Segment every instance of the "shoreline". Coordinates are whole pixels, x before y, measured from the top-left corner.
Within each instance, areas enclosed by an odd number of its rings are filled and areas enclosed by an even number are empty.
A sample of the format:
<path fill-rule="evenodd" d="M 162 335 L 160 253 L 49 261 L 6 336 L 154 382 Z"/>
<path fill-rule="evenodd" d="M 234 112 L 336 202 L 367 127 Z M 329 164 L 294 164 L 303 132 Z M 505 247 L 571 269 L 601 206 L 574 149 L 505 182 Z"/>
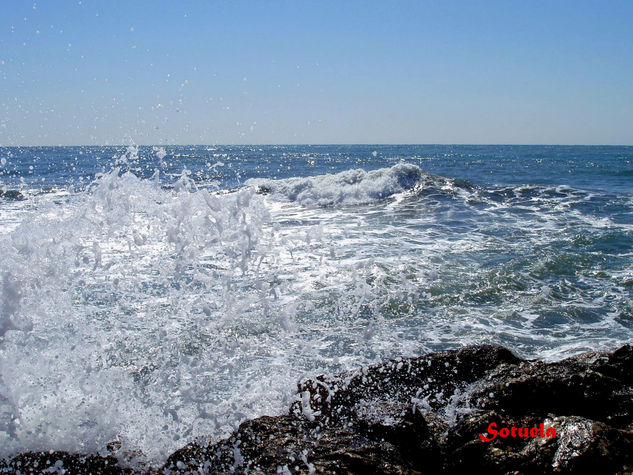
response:
<path fill-rule="evenodd" d="M 26 452 L 0 462 L 0 473 L 91 473 L 95 474 L 186 473 L 463 473 L 477 467 L 489 473 L 575 473 L 579 472 L 626 473 L 633 470 L 633 346 L 627 345 L 611 352 L 588 352 L 551 363 L 521 359 L 505 348 L 489 345 L 479 345 L 390 361 L 333 377 L 320 376 L 297 384 L 298 399 L 285 415 L 261 417 L 243 422 L 230 437 L 210 445 L 193 442 L 172 453 L 162 467 L 129 466 L 135 454 L 123 452 L 115 441 L 108 445 L 112 455 L 105 456 L 59 452 Z M 537 428 L 555 436 L 545 437 L 512 429 Z"/>

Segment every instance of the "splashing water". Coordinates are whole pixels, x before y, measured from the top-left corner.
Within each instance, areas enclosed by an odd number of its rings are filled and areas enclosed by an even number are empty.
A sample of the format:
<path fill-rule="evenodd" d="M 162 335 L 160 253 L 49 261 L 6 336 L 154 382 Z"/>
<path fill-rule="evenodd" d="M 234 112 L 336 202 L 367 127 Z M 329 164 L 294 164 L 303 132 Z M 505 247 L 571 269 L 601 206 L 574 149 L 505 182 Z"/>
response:
<path fill-rule="evenodd" d="M 508 345 L 525 355 L 552 358 L 592 348 L 610 348 L 630 339 L 633 317 L 631 300 L 633 227 L 631 196 L 556 184 L 507 184 L 489 186 L 427 173 L 417 163 L 387 163 L 366 171 L 348 165 L 348 169 L 274 178 L 246 172 L 245 158 L 207 149 L 210 178 L 201 179 L 195 162 L 177 161 L 178 149 L 160 148 L 151 151 L 160 163 L 151 173 L 138 167 L 144 152 L 133 146 L 115 157 L 113 168 L 95 172 L 89 185 L 38 192 L 23 187 L 26 200 L 1 202 L 0 403 L 0 456 L 26 450 L 62 449 L 104 453 L 107 442 L 120 441 L 126 450 L 140 450 L 154 463 L 198 436 L 216 439 L 226 435 L 246 418 L 286 411 L 298 379 L 322 372 L 331 373 L 397 356 L 407 356 L 474 343 L 490 342 Z M 245 174 L 246 186 L 230 186 L 215 177 L 230 171 Z M 386 160 L 371 147 L 368 160 Z"/>

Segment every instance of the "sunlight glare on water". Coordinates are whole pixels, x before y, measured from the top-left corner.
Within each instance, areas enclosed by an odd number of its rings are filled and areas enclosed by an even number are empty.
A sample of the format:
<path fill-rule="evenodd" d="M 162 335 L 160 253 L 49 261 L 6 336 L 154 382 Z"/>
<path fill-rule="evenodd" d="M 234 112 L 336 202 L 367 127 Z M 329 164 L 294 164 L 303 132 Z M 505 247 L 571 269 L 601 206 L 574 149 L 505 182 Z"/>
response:
<path fill-rule="evenodd" d="M 486 184 L 471 164 L 446 174 L 446 156 L 412 148 L 406 160 L 392 149 L 296 150 L 223 150 L 127 147 L 105 159 L 111 151 L 85 151 L 82 168 L 50 175 L 57 160 L 70 160 L 73 149 L 15 150 L 54 185 L 45 189 L 35 181 L 6 179 L 3 190 L 17 190 L 20 198 L 1 200 L 2 310 L 0 317 L 0 444 L 4 455 L 26 450 L 64 449 L 104 453 L 106 444 L 117 439 L 128 450 L 140 450 L 153 463 L 199 436 L 215 440 L 226 435 L 246 418 L 286 412 L 298 380 L 320 373 L 333 373 L 396 357 L 484 342 L 506 345 L 523 355 L 551 359 L 589 349 L 613 347 L 631 339 L 632 226 L 630 191 L 605 191 L 602 184 L 585 188 L 581 172 L 577 185 L 547 183 L 545 176 L 517 185 L 499 175 L 497 184 Z M 299 175 L 279 176 L 273 172 L 285 160 L 305 160 Z M 28 170 L 27 161 L 9 160 L 3 170 Z M 269 168 L 262 168 L 261 156 L 269 153 Z"/>

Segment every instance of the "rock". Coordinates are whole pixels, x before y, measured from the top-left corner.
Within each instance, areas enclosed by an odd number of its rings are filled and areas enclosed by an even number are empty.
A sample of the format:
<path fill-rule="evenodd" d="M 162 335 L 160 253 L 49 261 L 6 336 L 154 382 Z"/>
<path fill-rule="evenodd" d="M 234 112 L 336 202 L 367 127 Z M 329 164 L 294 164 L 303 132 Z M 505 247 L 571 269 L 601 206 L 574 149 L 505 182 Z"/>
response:
<path fill-rule="evenodd" d="M 243 423 L 230 438 L 213 445 L 205 447 L 195 444 L 191 444 L 171 455 L 161 471 L 176 473 L 198 472 L 209 473 L 277 473 L 278 469 L 296 473 L 379 473 L 392 474 L 412 472 L 396 446 L 385 441 L 371 439 L 342 427 L 321 427 L 291 416 L 263 417 Z"/>
<path fill-rule="evenodd" d="M 21 201 L 26 199 L 22 193 L 20 191 L 16 190 L 0 190 L 0 198 L 4 199 L 8 201 Z"/>
<path fill-rule="evenodd" d="M 501 365 L 480 381 L 479 386 L 471 395 L 472 401 L 479 409 L 500 408 L 507 413 L 516 415 L 523 414 L 546 415 L 551 412 L 560 415 L 576 415 L 607 422 L 617 422 L 625 425 L 631 422 L 631 386 L 622 380 L 594 370 L 591 365 L 572 359 L 556 363 L 524 362 L 518 365 Z"/>
<path fill-rule="evenodd" d="M 481 345 L 414 358 L 395 360 L 333 377 L 321 376 L 299 383 L 297 400 L 286 415 L 260 418 L 244 422 L 229 438 L 216 443 L 193 442 L 170 455 L 163 467 L 137 470 L 152 473 L 464 473 L 476 470 L 491 474 L 523 473 L 632 473 L 633 466 L 633 347 L 625 346 L 611 353 L 587 353 L 552 363 L 523 360 L 501 347 Z M 0 465 L 0 472 L 10 473 L 19 467 L 23 472 L 61 461 L 68 473 L 130 473 L 117 466 L 114 455 L 106 457 L 40 453 L 20 455 Z M 118 455 L 120 445 L 112 444 L 111 453 Z"/>
<path fill-rule="evenodd" d="M 107 456 L 72 454 L 61 451 L 51 451 L 49 452 L 31 452 L 23 453 L 7 461 L 0 460 L 0 474 L 29 474 L 56 473 L 68 475 L 79 474 L 110 475 L 133 474 L 132 470 L 119 466 L 118 460 L 112 456 Z"/>
<path fill-rule="evenodd" d="M 391 361 L 328 379 L 322 376 L 298 384 L 298 392 L 303 398 L 292 406 L 291 412 L 328 423 L 351 419 L 356 420 L 359 407 L 384 400 L 392 404 L 400 404 L 404 410 L 410 407 L 412 400 L 417 401 L 429 410 L 439 410 L 445 407 L 449 399 L 460 389 L 480 379 L 490 371 L 503 363 L 515 365 L 521 361 L 507 349 L 490 345 L 482 345 L 462 348 L 458 350 L 440 352 L 422 357 Z"/>

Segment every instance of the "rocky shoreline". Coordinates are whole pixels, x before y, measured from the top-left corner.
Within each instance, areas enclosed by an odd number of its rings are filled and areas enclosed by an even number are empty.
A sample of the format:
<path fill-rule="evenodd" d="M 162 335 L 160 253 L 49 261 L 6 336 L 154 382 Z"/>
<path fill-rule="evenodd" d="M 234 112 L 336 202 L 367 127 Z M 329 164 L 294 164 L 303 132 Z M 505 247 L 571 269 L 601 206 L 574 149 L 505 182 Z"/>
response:
<path fill-rule="evenodd" d="M 133 473 L 434 473 L 468 473 L 474 470 L 491 474 L 520 473 L 633 473 L 633 347 L 628 345 L 610 353 L 585 353 L 554 363 L 519 359 L 507 349 L 489 345 L 479 345 L 384 363 L 330 378 L 320 376 L 298 384 L 298 398 L 287 414 L 273 417 L 266 416 L 245 422 L 228 438 L 212 445 L 192 443 L 171 454 L 163 466 L 131 469 L 118 462 L 125 457 L 115 442 L 110 447 L 112 454 L 106 457 L 55 452 L 24 453 L 0 462 L 0 473 L 128 474 Z"/>

